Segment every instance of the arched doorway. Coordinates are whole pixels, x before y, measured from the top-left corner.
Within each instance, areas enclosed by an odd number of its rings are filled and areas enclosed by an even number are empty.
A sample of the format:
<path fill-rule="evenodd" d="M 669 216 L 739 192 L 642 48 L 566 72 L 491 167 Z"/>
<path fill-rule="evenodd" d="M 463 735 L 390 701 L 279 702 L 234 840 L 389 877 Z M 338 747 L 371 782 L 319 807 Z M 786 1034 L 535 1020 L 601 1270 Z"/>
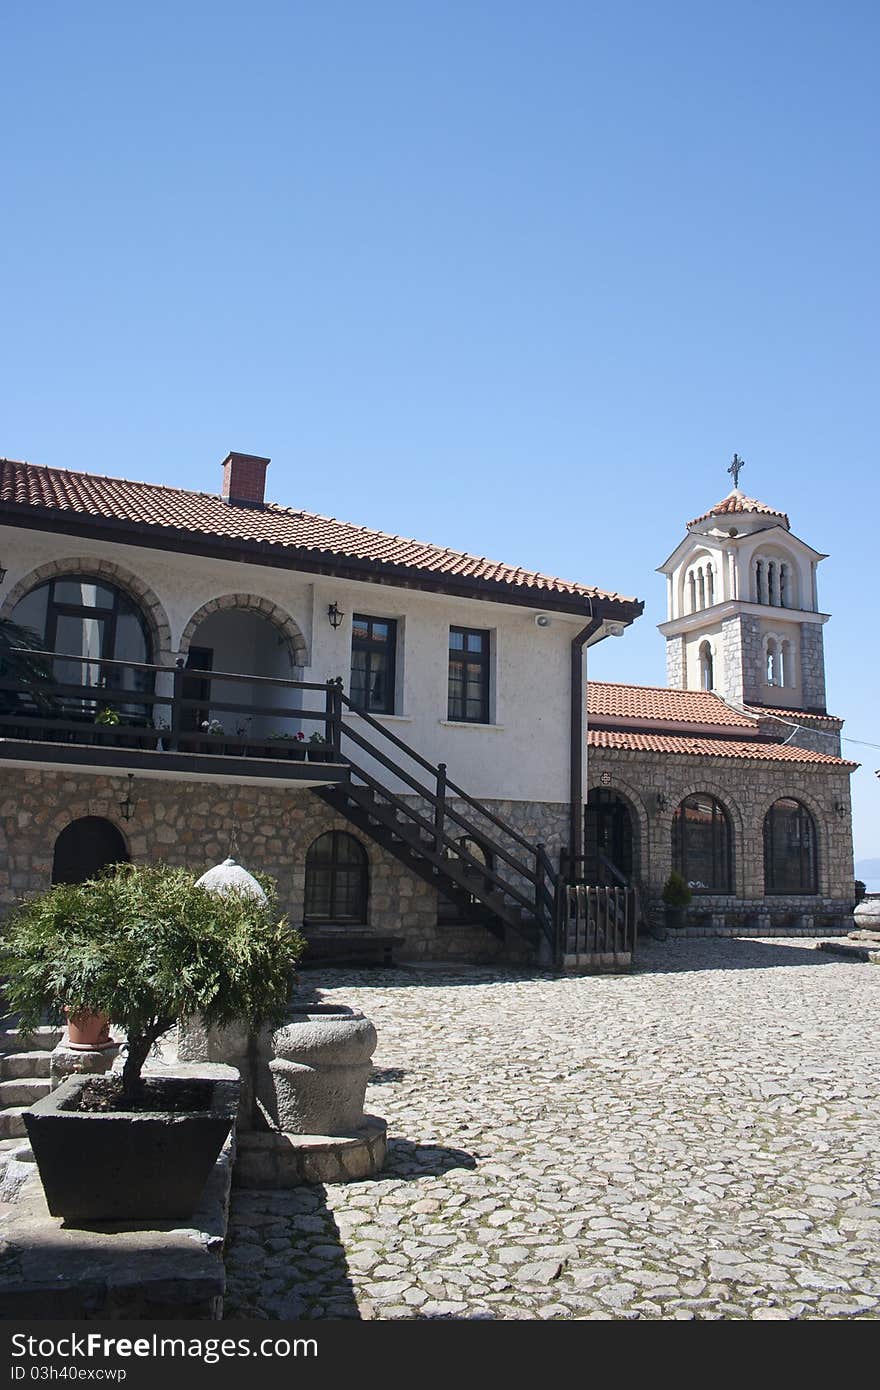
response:
<path fill-rule="evenodd" d="M 52 884 L 72 884 L 81 883 L 93 878 L 113 864 L 130 862 L 130 856 L 122 834 L 112 822 L 98 816 L 88 816 L 73 821 L 60 832 L 55 844 L 52 875 Z"/>
<path fill-rule="evenodd" d="M 613 885 L 619 882 L 609 865 L 624 879 L 631 882 L 634 869 L 634 832 L 632 815 L 628 803 L 612 788 L 593 788 L 589 793 L 585 811 L 584 864 L 584 880 L 588 883 Z"/>

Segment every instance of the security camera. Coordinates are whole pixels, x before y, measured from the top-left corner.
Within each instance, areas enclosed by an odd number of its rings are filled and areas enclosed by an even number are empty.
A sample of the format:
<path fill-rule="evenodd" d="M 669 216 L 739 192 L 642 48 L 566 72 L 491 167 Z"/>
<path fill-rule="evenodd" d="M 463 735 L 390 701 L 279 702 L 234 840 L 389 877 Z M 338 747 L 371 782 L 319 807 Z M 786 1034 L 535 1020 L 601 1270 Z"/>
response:
<path fill-rule="evenodd" d="M 551 620 L 546 614 L 537 614 L 534 619 L 536 627 L 545 628 L 549 627 Z"/>

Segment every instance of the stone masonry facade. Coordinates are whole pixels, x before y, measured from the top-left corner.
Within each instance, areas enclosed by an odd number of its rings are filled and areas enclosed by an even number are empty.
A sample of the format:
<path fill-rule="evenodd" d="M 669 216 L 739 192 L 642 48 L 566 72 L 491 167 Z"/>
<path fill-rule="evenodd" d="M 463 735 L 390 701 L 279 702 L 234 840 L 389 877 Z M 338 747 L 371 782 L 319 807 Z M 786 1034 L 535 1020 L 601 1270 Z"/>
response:
<path fill-rule="evenodd" d="M 724 895 L 695 894 L 688 912 L 695 924 L 708 917 L 724 918 L 716 925 L 807 925 L 829 925 L 851 914 L 854 900 L 849 770 L 836 766 L 765 762 L 755 758 L 722 758 L 625 750 L 591 749 L 589 764 L 589 786 L 617 792 L 628 805 L 633 826 L 634 876 L 656 916 L 662 915 L 661 891 L 672 867 L 672 817 L 685 796 L 702 792 L 715 796 L 727 810 L 731 825 L 734 893 Z M 768 808 L 780 797 L 797 798 L 811 811 L 816 825 L 818 860 L 818 894 L 798 896 L 764 895 L 763 823 Z M 657 807 L 658 793 L 665 801 L 662 811 Z M 611 776 L 610 784 L 601 781 L 604 772 Z"/>
<path fill-rule="evenodd" d="M 231 854 L 250 869 L 266 872 L 277 881 L 280 903 L 295 925 L 302 924 L 307 849 L 320 834 L 333 829 L 344 830 L 364 845 L 369 865 L 368 924 L 371 931 L 405 938 L 397 953 L 399 959 L 521 963 L 532 954 L 512 932 L 502 942 L 481 925 L 438 923 L 437 891 L 307 790 L 225 785 L 219 782 L 135 778 L 133 817 L 125 823 L 118 809 L 127 792 L 127 777 L 70 772 L 0 768 L 0 911 L 50 886 L 55 840 L 68 823 L 85 816 L 100 816 L 112 822 L 123 835 L 133 863 L 162 861 L 202 872 Z M 567 830 L 566 807 L 505 801 L 486 803 L 498 815 L 509 820 L 527 839 L 544 841 L 555 864 Z"/>

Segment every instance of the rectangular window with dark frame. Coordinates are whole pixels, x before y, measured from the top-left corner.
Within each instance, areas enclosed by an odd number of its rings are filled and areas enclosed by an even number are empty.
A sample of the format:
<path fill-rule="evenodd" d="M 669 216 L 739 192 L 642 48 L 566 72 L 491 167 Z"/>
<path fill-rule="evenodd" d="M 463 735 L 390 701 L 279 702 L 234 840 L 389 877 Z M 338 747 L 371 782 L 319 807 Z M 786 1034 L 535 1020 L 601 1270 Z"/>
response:
<path fill-rule="evenodd" d="M 395 680 L 397 625 L 395 620 L 355 614 L 353 618 L 352 652 L 350 690 L 351 703 L 356 708 L 371 713 L 393 714 L 395 707 Z"/>
<path fill-rule="evenodd" d="M 489 723 L 489 673 L 490 635 L 488 631 L 451 627 L 449 639 L 448 700 L 448 717 L 450 721 Z"/>

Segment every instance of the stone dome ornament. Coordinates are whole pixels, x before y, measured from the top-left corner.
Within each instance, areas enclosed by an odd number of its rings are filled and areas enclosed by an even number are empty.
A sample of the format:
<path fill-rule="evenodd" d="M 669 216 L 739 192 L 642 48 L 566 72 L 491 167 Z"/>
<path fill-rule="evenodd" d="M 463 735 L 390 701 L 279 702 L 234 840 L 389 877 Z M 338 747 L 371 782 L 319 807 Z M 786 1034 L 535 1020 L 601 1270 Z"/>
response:
<path fill-rule="evenodd" d="M 197 885 L 209 892 L 224 896 L 230 893 L 236 893 L 243 897 L 253 898 L 263 902 L 267 901 L 266 895 L 256 878 L 229 856 L 222 863 L 207 870 L 197 881 Z"/>

